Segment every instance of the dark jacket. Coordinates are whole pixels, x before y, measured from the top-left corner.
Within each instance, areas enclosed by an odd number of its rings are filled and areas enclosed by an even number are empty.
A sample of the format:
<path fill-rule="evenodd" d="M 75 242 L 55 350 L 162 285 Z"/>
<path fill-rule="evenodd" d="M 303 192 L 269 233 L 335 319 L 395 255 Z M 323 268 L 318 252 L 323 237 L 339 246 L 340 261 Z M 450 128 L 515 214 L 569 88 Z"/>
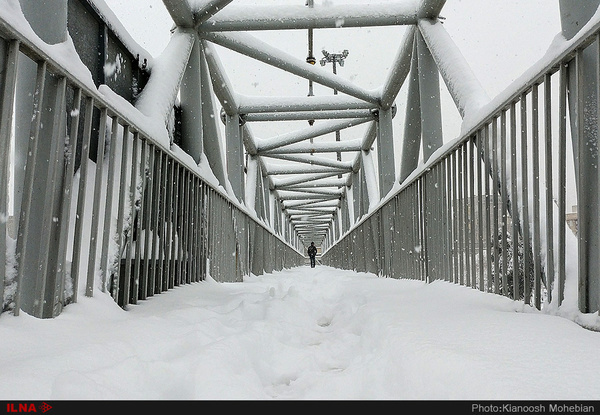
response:
<path fill-rule="evenodd" d="M 309 246 L 307 251 L 309 256 L 316 256 L 317 252 L 317 250 L 316 246 L 312 245 L 310 246 Z"/>

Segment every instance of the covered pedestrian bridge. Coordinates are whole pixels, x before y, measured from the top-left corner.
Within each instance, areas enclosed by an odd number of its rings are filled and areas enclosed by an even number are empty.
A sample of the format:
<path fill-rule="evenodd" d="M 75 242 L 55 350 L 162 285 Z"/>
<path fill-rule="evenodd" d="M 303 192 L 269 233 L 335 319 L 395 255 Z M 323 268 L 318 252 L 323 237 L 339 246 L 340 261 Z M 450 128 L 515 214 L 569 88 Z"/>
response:
<path fill-rule="evenodd" d="M 598 117 L 600 93 L 600 1 L 559 0 L 555 6 L 560 9 L 563 36 L 548 55 L 498 97 L 490 99 L 441 22 L 445 0 L 400 0 L 368 5 L 320 5 L 311 0 L 299 5 L 251 6 L 232 0 L 162 0 L 173 21 L 171 40 L 161 56 L 150 56 L 134 41 L 103 0 L 7 0 L 0 13 L 0 293 L 2 312 L 27 313 L 41 318 L 54 317 L 79 296 L 107 291 L 122 308 L 174 287 L 203 280 L 207 275 L 220 282 L 239 281 L 244 277 L 305 264 L 308 244 L 317 243 L 322 264 L 394 278 L 441 279 L 519 300 L 543 310 L 575 306 L 583 313 L 594 313 L 600 308 L 600 185 L 598 163 Z M 353 51 L 313 51 L 318 32 L 383 27 L 402 28 L 401 36 L 386 39 L 395 50 L 389 69 L 378 74 L 380 85 L 371 90 L 336 74 Z M 226 50 L 279 70 L 290 83 L 278 96 L 251 95 L 237 91 L 221 53 Z M 298 56 L 261 40 L 265 32 L 275 36 L 300 29 L 305 37 L 306 55 Z M 441 103 L 446 93 L 460 119 L 460 132 L 448 141 Z M 568 227 L 567 193 L 574 193 L 578 205 L 575 229 Z"/>

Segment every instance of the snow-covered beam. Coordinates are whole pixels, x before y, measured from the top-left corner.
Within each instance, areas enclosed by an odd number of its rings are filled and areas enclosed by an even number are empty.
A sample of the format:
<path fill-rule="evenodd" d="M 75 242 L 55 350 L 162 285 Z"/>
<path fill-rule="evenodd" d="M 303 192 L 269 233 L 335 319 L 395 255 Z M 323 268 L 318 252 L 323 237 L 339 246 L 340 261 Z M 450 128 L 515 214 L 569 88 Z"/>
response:
<path fill-rule="evenodd" d="M 427 161 L 436 150 L 441 147 L 443 143 L 442 122 L 441 103 L 439 83 L 439 73 L 430 51 L 426 46 L 421 34 L 417 33 L 416 38 L 418 61 L 419 91 L 420 96 L 421 128 L 422 139 L 423 161 Z"/>
<path fill-rule="evenodd" d="M 203 63 L 203 57 L 202 46 L 198 40 L 196 40 L 192 49 L 188 63 L 180 87 L 181 129 L 181 139 L 179 146 L 194 159 L 198 165 L 204 152 L 203 145 L 204 120 L 202 108 L 203 104 L 202 99 L 202 76 L 201 72 L 207 68 Z"/>
<path fill-rule="evenodd" d="M 417 14 L 419 19 L 434 19 L 438 17 L 442 9 L 446 2 L 446 0 L 421 0 L 419 5 Z"/>
<path fill-rule="evenodd" d="M 168 11 L 176 26 L 184 28 L 193 28 L 195 25 L 194 14 L 187 0 L 163 0 L 163 3 Z"/>
<path fill-rule="evenodd" d="M 320 84 L 338 91 L 375 104 L 379 104 L 379 97 L 375 92 L 365 90 L 323 69 L 311 65 L 307 65 L 305 61 L 297 58 L 281 50 L 271 46 L 255 37 L 248 34 L 240 33 L 201 33 L 200 34 L 202 38 L 267 64 Z"/>
<path fill-rule="evenodd" d="M 304 222 L 304 218 L 308 217 L 308 216 L 320 219 L 331 220 L 331 214 L 336 207 L 332 207 L 332 209 L 312 210 L 298 209 L 292 208 L 286 209 L 292 219 L 292 223 L 296 224 L 300 224 Z"/>
<path fill-rule="evenodd" d="M 312 219 L 309 221 L 300 221 L 295 224 L 296 229 L 300 231 L 316 229 L 328 229 L 331 218 L 328 219 L 324 221 L 317 221 L 321 223 L 317 224 L 313 224 L 314 218 L 310 218 Z"/>
<path fill-rule="evenodd" d="M 417 166 L 418 162 L 422 137 L 420 98 L 418 67 L 418 58 L 416 52 L 416 42 L 414 43 L 415 53 L 412 60 L 412 67 L 409 82 L 407 96 L 405 117 L 404 130 L 402 135 L 400 169 L 398 180 L 401 184 Z"/>
<path fill-rule="evenodd" d="M 244 117 L 245 121 L 250 122 L 281 121 L 311 120 L 328 119 L 360 118 L 371 117 L 375 117 L 370 109 L 349 110 L 345 109 L 344 110 L 330 111 L 319 110 L 313 111 L 283 112 L 253 113 L 245 114 Z"/>
<path fill-rule="evenodd" d="M 363 139 L 362 146 L 362 150 L 366 151 L 370 151 L 371 147 L 372 147 L 374 142 L 377 137 L 377 124 L 376 122 L 372 122 L 369 126 L 368 130 L 367 130 Z M 359 157 L 358 159 L 357 157 L 357 163 L 358 161 Z"/>
<path fill-rule="evenodd" d="M 302 214 L 302 213 L 306 213 L 320 216 L 325 215 L 331 215 L 338 207 L 338 200 L 320 201 L 316 201 L 284 201 L 283 204 L 284 207 L 287 212 Z"/>
<path fill-rule="evenodd" d="M 366 122 L 372 121 L 371 118 L 364 118 L 362 119 L 353 119 L 327 123 L 319 126 L 308 127 L 300 130 L 291 132 L 267 139 L 256 140 L 258 152 L 269 150 L 286 145 L 296 143 L 337 131 L 362 124 Z"/>
<path fill-rule="evenodd" d="M 278 194 L 284 195 L 288 192 L 295 192 L 289 194 L 299 194 L 297 193 L 306 194 L 311 194 L 328 196 L 331 195 L 335 195 L 339 196 L 342 194 L 343 190 L 335 188 L 319 188 L 317 191 L 313 188 L 287 188 L 285 189 L 278 189 Z"/>
<path fill-rule="evenodd" d="M 165 125 L 171 114 L 179 92 L 179 88 L 186 69 L 196 36 L 193 31 L 183 30 L 177 29 L 173 35 L 169 43 L 159 58 L 155 60 L 149 80 L 139 97 L 136 103 L 136 108 L 145 115 L 151 118 L 164 121 Z"/>
<path fill-rule="evenodd" d="M 238 97 L 234 91 L 231 83 L 227 76 L 224 68 L 214 47 L 210 43 L 203 41 L 202 43 L 204 48 L 206 60 L 211 76 L 212 83 L 215 94 L 219 100 L 225 111 L 228 115 L 233 115 L 238 113 Z"/>
<path fill-rule="evenodd" d="M 352 163 L 348 162 L 344 162 L 330 159 L 331 158 L 316 157 L 309 155 L 293 155 L 271 154 L 263 154 L 264 157 L 266 157 L 290 161 L 300 163 L 319 166 L 323 166 L 335 168 L 352 169 Z"/>
<path fill-rule="evenodd" d="M 331 179 L 327 180 L 320 179 L 314 182 L 306 183 L 302 183 L 291 185 L 280 185 L 275 188 L 285 190 L 303 189 L 305 190 L 311 188 L 318 188 L 335 187 L 337 188 L 346 186 L 346 180 L 342 179 L 334 179 L 336 180 Z"/>
<path fill-rule="evenodd" d="M 234 91 L 232 85 L 227 76 L 214 46 L 207 42 L 203 41 L 204 54 L 208 68 L 211 74 L 211 78 L 214 92 L 226 113 L 231 116 L 238 114 L 238 96 Z M 244 145 L 249 154 L 256 155 L 256 148 L 253 135 L 245 124 L 242 128 L 243 132 L 242 137 L 243 137 Z"/>
<path fill-rule="evenodd" d="M 203 150 L 205 155 L 214 174 L 217 178 L 222 186 L 226 187 L 226 173 L 221 146 L 217 137 L 219 137 L 219 125 L 214 113 L 215 103 L 212 82 L 207 63 L 204 49 L 200 47 L 200 64 L 202 67 L 200 71 L 201 86 L 200 87 L 202 113 L 203 143 Z"/>
<path fill-rule="evenodd" d="M 409 27 L 404 35 L 403 40 L 399 48 L 394 61 L 391 67 L 392 69 L 383 87 L 383 91 L 381 101 L 381 108 L 385 110 L 391 108 L 410 70 L 410 66 L 413 48 L 415 27 Z"/>
<path fill-rule="evenodd" d="M 490 99 L 480 83 L 475 76 L 466 60 L 452 40 L 440 22 L 423 19 L 419 21 L 418 26 L 439 70 L 460 114 L 463 118 L 467 115 L 476 111 L 489 102 Z"/>
<path fill-rule="evenodd" d="M 300 208 L 294 208 L 294 207 L 287 209 L 290 219 L 293 219 L 293 223 L 298 223 L 302 222 L 303 217 L 309 214 L 314 218 L 321 221 L 326 221 L 331 219 L 331 214 L 336 207 L 332 205 L 331 207 L 318 209 L 319 208 L 306 208 L 308 209 Z M 319 209 L 322 212 L 318 212 Z"/>
<path fill-rule="evenodd" d="M 312 224 L 311 220 L 307 221 L 296 225 L 296 229 L 297 233 L 303 236 L 313 238 L 319 235 L 326 235 L 329 229 L 331 220 L 327 223 L 325 223 L 319 226 L 311 226 Z M 306 226 L 299 226 L 300 225 L 308 225 Z"/>
<path fill-rule="evenodd" d="M 315 201 L 284 201 L 284 204 L 287 208 L 302 207 L 303 210 L 307 210 L 314 211 L 323 210 L 323 208 L 329 208 L 334 209 L 338 207 L 338 200 L 322 201 L 317 200 Z"/>
<path fill-rule="evenodd" d="M 351 27 L 384 26 L 397 25 L 411 25 L 416 23 L 419 0 L 408 0 L 394 3 L 370 4 L 367 8 L 363 5 L 315 5 L 309 8 L 300 5 L 296 6 L 247 6 L 237 5 L 228 7 L 215 16 L 198 26 L 198 30 L 207 32 L 222 31 L 277 30 L 298 29 L 313 29 Z"/>
<path fill-rule="evenodd" d="M 350 152 L 359 151 L 362 147 L 362 141 L 358 139 L 344 141 L 320 143 L 300 143 L 279 147 L 275 149 L 261 152 L 261 155 L 284 154 L 311 153 Z"/>
<path fill-rule="evenodd" d="M 195 0 L 192 10 L 194 15 L 194 19 L 197 25 L 200 24 L 213 16 L 220 11 L 227 5 L 233 1 L 231 0 Z"/>
<path fill-rule="evenodd" d="M 285 197 L 285 195 L 289 195 L 308 194 L 315 195 L 330 196 L 334 195 L 339 196 L 341 195 L 342 191 L 341 189 L 333 188 L 324 188 L 314 189 L 310 188 L 308 189 L 290 189 L 292 190 L 284 189 L 279 189 L 276 193 L 282 197 Z"/>
<path fill-rule="evenodd" d="M 329 178 L 333 176 L 337 176 L 339 172 L 333 172 L 329 171 L 327 172 L 308 175 L 304 175 L 291 178 L 271 178 L 274 185 L 274 189 L 284 186 L 292 186 L 292 185 L 308 183 L 319 180 Z"/>
<path fill-rule="evenodd" d="M 287 194 L 284 196 L 280 195 L 279 198 L 281 201 L 304 200 L 319 200 L 323 201 L 330 200 L 337 200 L 340 196 L 336 194 L 330 195 L 325 195 L 303 194 Z"/>
<path fill-rule="evenodd" d="M 331 211 L 326 211 L 321 213 L 317 212 L 315 213 L 307 212 L 303 212 L 294 218 L 291 222 L 296 230 L 300 230 L 304 231 L 306 229 L 306 225 L 310 225 L 310 224 L 315 222 L 317 217 L 319 225 L 327 225 L 327 228 L 332 221 L 333 210 Z M 327 217 L 323 217 L 323 215 L 327 215 Z"/>
<path fill-rule="evenodd" d="M 378 104 L 369 103 L 361 99 L 341 95 L 325 96 L 308 96 L 281 97 L 271 96 L 267 97 L 240 95 L 237 96 L 238 105 L 237 109 L 240 114 L 305 111 L 338 111 L 340 112 L 354 110 L 377 110 Z M 372 116 L 371 113 L 366 116 Z"/>
<path fill-rule="evenodd" d="M 318 166 L 309 166 L 307 167 L 299 165 L 293 165 L 285 166 L 280 165 L 276 166 L 267 166 L 267 174 L 270 175 L 298 174 L 325 173 L 325 172 L 340 173 L 346 173 L 352 171 L 352 167 L 346 167 L 334 168 Z"/>
<path fill-rule="evenodd" d="M 250 155 L 247 162 L 247 169 L 245 191 L 245 197 L 244 199 L 246 204 L 252 211 L 256 211 L 256 192 L 258 176 L 260 167 L 258 157 Z"/>
<path fill-rule="evenodd" d="M 365 178 L 365 182 L 368 195 L 369 205 L 369 211 L 373 209 L 380 199 L 379 188 L 377 182 L 377 175 L 374 163 L 372 154 L 371 152 L 363 151 L 362 154 L 362 161 L 363 171 Z"/>

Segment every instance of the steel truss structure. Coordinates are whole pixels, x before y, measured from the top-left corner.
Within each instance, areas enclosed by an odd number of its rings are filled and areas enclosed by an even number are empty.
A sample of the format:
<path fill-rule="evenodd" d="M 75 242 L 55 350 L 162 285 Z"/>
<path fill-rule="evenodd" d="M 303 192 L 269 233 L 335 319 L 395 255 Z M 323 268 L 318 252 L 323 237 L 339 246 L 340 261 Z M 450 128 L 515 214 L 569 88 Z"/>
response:
<path fill-rule="evenodd" d="M 564 298 L 570 246 L 565 233 L 565 170 L 572 167 L 576 176 L 579 211 L 576 277 L 579 289 L 578 307 L 585 312 L 599 310 L 600 281 L 593 271 L 600 266 L 598 153 L 599 24 L 593 21 L 580 32 L 599 4 L 560 0 L 566 48 L 550 64 L 514 91 L 508 100 L 491 101 L 439 20 L 446 0 L 400 0 L 383 4 L 323 6 L 310 1 L 298 6 L 259 7 L 229 0 L 162 0 L 174 23 L 171 39 L 160 60 L 134 53 L 127 35 L 115 29 L 103 2 L 90 0 L 7 0 L 10 6 L 0 12 L 0 89 L 3 93 L 0 120 L 0 273 L 3 310 L 24 311 L 40 317 L 55 317 L 64 305 L 75 300 L 81 279 L 89 296 L 97 284 L 123 306 L 183 283 L 201 280 L 208 272 L 220 282 L 300 264 L 311 240 L 321 246 L 324 263 L 393 277 L 449 280 L 536 304 L 560 305 Z M 338 56 L 325 51 L 321 67 L 312 53 L 312 33 L 321 29 L 377 27 L 406 26 L 403 38 L 397 40 L 395 58 L 379 89 L 367 90 L 327 69 L 326 62 L 342 63 L 348 52 Z M 309 81 L 309 96 L 250 97 L 236 92 L 218 53 L 222 47 Z M 306 30 L 310 42 L 306 61 L 259 40 L 251 31 Z M 442 141 L 441 79 L 461 116 L 472 128 L 449 144 Z M 251 122 L 308 121 L 304 128 L 261 139 L 253 136 Z M 131 71 L 116 81 L 105 74 L 107 56 L 123 56 Z M 402 132 L 393 129 L 401 87 L 408 87 Z M 365 128 L 362 138 L 339 139 L 340 133 L 358 126 Z M 313 96 L 313 83 L 335 90 L 335 95 Z M 565 157 L 568 137 L 573 144 L 574 160 Z M 77 38 L 72 32 L 82 33 L 98 26 L 98 32 Z M 337 132 L 336 142 L 320 139 Z"/>

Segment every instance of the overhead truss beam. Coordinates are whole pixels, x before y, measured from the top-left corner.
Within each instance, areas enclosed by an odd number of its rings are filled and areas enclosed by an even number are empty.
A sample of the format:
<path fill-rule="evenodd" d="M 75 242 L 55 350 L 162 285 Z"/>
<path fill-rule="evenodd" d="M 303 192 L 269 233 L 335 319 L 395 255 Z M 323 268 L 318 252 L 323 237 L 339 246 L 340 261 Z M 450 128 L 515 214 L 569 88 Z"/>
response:
<path fill-rule="evenodd" d="M 280 6 L 276 7 L 246 6 L 238 5 L 230 6 L 197 27 L 200 32 L 272 30 L 309 29 L 318 29 L 348 27 L 363 27 L 401 25 L 412 25 L 417 24 L 419 4 L 417 0 L 380 4 L 371 4 L 367 7 L 360 5 L 316 5 L 310 8 L 302 6 Z"/>

